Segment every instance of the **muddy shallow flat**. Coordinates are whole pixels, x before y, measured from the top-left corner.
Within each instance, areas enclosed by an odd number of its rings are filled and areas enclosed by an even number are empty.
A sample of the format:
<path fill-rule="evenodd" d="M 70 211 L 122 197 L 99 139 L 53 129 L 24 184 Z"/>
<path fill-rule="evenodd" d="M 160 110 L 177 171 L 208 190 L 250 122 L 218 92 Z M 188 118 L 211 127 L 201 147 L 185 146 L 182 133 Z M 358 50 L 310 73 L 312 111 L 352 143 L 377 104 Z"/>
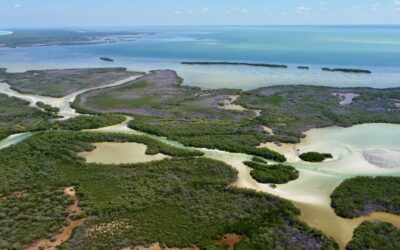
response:
<path fill-rule="evenodd" d="M 90 152 L 82 152 L 78 154 L 83 157 L 90 163 L 116 164 L 120 164 L 141 163 L 159 160 L 161 160 L 169 157 L 163 154 L 150 155 L 146 155 L 147 146 L 143 144 L 129 142 L 125 143 L 102 142 L 93 144 L 97 148 Z"/>
<path fill-rule="evenodd" d="M 395 166 L 396 157 L 379 157 L 379 164 L 375 164 L 365 157 L 366 153 L 374 152 L 376 148 L 392 153 L 389 155 L 398 154 L 400 147 L 400 126 L 391 124 L 365 124 L 346 128 L 335 127 L 309 130 L 306 137 L 302 139 L 300 144 L 284 144 L 280 146 L 270 143 L 262 145 L 278 151 L 285 155 L 294 167 L 300 170 L 300 177 L 296 180 L 283 185 L 279 185 L 274 189 L 263 184 L 264 191 L 292 201 L 301 211 L 300 219 L 304 221 L 309 225 L 319 229 L 336 240 L 342 248 L 351 240 L 354 229 L 364 221 L 380 220 L 400 227 L 400 216 L 386 213 L 376 213 L 366 216 L 353 219 L 347 219 L 337 216 L 330 205 L 331 201 L 330 196 L 336 187 L 345 179 L 361 175 L 374 176 L 383 176 L 387 175 L 400 176 L 400 167 L 381 167 L 385 166 Z M 311 163 L 303 162 L 297 157 L 300 153 L 314 151 L 333 154 L 334 159 L 320 163 Z"/>

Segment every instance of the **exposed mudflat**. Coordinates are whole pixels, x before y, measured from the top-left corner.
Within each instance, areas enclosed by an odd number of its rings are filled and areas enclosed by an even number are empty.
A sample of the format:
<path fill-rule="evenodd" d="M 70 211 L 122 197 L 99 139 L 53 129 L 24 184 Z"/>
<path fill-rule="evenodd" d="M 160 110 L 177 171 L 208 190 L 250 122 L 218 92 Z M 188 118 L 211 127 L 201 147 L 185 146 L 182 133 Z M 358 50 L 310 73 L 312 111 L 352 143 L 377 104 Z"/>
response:
<path fill-rule="evenodd" d="M 396 150 L 394 149 L 390 149 L 370 148 L 372 149 L 367 149 L 362 152 L 363 153 L 363 157 L 370 163 L 376 166 L 384 168 L 400 168 L 400 148 Z"/>
<path fill-rule="evenodd" d="M 224 235 L 222 239 L 215 242 L 221 244 L 229 245 L 228 246 L 227 250 L 233 250 L 235 249 L 235 245 L 243 238 L 239 235 L 235 234 L 226 234 L 228 235 Z"/>
<path fill-rule="evenodd" d="M 278 185 L 274 190 L 265 184 L 262 189 L 274 195 L 293 201 L 295 205 L 301 209 L 301 219 L 311 226 L 319 229 L 331 236 L 339 243 L 342 249 L 351 240 L 354 229 L 365 220 L 380 220 L 400 226 L 400 216 L 386 213 L 374 213 L 370 215 L 353 219 L 347 219 L 337 216 L 330 205 L 330 196 L 334 189 L 345 179 L 361 175 L 375 176 L 386 175 L 400 176 L 400 165 L 396 166 L 400 137 L 400 126 L 391 124 L 364 124 L 348 128 L 330 127 L 332 128 L 314 129 L 306 132 L 306 137 L 302 139 L 300 144 L 283 144 L 279 146 L 272 143 L 262 145 L 278 151 L 285 155 L 288 159 L 300 172 L 300 178 L 285 185 Z M 334 154 L 334 159 L 320 163 L 311 163 L 303 162 L 298 158 L 299 154 L 309 151 L 317 151 L 330 153 Z M 249 186 L 255 186 L 249 182 Z"/>

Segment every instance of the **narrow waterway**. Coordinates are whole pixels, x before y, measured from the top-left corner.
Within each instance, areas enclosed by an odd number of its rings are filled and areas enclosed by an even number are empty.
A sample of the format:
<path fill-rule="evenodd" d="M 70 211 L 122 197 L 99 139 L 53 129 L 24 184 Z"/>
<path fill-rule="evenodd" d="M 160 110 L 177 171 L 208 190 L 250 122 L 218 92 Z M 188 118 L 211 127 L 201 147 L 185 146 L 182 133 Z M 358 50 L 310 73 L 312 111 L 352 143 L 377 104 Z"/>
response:
<path fill-rule="evenodd" d="M 136 75 L 117 81 L 113 83 L 97 87 L 90 88 L 81 90 L 70 94 L 64 97 L 59 98 L 44 96 L 29 94 L 23 94 L 16 91 L 12 89 L 10 85 L 5 82 L 0 82 L 0 93 L 7 94 L 5 95 L 16 97 L 28 101 L 32 107 L 37 107 L 36 104 L 39 101 L 52 106 L 60 109 L 59 115 L 64 117 L 63 119 L 73 118 L 82 114 L 77 113 L 76 110 L 71 107 L 71 103 L 73 103 L 77 96 L 85 92 L 97 89 L 101 89 L 121 85 L 134 80 L 144 75 Z"/>
<path fill-rule="evenodd" d="M 32 135 L 31 133 L 21 133 L 19 134 L 15 134 L 11 135 L 4 139 L 0 141 L 0 149 L 2 149 L 18 143 L 24 140 Z"/>

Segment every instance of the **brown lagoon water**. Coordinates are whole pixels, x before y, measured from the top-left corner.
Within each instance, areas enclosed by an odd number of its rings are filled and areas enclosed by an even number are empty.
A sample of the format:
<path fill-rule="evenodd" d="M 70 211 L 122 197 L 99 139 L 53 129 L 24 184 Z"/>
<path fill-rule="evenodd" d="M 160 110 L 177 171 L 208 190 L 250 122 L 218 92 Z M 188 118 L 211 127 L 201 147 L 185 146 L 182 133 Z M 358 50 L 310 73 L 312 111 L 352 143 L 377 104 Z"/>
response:
<path fill-rule="evenodd" d="M 143 144 L 128 142 L 122 143 L 104 142 L 102 143 L 96 143 L 92 144 L 97 148 L 95 150 L 88 152 L 83 152 L 79 153 L 79 156 L 84 157 L 88 163 L 92 163 L 115 164 L 120 164 L 141 163 L 159 160 L 165 159 L 169 157 L 163 154 L 149 155 L 146 154 L 147 146 Z"/>

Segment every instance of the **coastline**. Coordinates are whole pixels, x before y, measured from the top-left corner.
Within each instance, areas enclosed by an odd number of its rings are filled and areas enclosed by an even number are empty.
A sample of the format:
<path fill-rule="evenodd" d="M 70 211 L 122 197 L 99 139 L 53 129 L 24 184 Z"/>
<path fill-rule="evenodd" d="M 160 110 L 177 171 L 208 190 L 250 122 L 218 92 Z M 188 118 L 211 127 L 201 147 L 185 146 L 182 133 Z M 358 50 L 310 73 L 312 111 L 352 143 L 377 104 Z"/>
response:
<path fill-rule="evenodd" d="M 0 36 L 5 35 L 10 35 L 14 33 L 15 32 L 9 31 L 4 31 L 0 30 Z"/>
<path fill-rule="evenodd" d="M 184 85 L 201 87 L 205 89 L 230 88 L 249 90 L 267 86 L 284 85 L 306 85 L 332 87 L 358 87 L 391 88 L 399 86 L 397 79 L 400 79 L 400 72 L 398 68 L 371 68 L 374 74 L 352 74 L 337 72 L 331 72 L 319 70 L 323 65 L 316 64 L 311 66 L 310 70 L 298 70 L 295 64 L 288 64 L 288 68 L 283 70 L 278 68 L 238 66 L 226 65 L 184 65 L 180 64 L 179 60 L 171 59 L 153 59 L 133 57 L 113 56 L 114 61 L 112 67 L 126 67 L 130 70 L 141 71 L 149 71 L 155 69 L 170 69 L 179 72 L 180 76 L 185 79 Z M 110 63 L 98 59 L 100 55 L 94 54 L 84 58 L 74 52 L 72 46 L 63 46 L 68 51 L 72 52 L 68 55 L 64 55 L 58 48 L 54 47 L 20 48 L 16 49 L 0 48 L 0 52 L 4 55 L 0 60 L 0 68 L 7 68 L 9 72 L 21 72 L 29 70 L 77 68 L 92 68 L 109 67 Z M 23 58 L 17 62 L 13 59 L 14 49 L 23 55 Z M 31 53 L 37 53 L 47 60 L 36 57 L 32 57 Z M 54 53 L 52 57 L 48 58 L 46 54 L 51 52 Z"/>

